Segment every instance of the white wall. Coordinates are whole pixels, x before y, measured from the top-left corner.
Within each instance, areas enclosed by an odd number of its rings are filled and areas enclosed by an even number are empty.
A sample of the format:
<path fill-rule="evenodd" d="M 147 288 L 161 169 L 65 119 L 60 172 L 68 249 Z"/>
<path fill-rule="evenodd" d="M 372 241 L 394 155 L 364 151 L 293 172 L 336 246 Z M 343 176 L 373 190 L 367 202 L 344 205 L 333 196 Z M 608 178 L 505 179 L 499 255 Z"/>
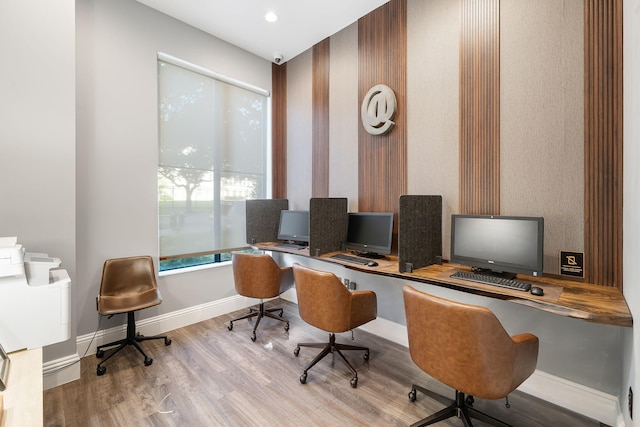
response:
<path fill-rule="evenodd" d="M 54 2 L 39 0 L 25 2 L 18 0 L 3 0 L 0 4 L 0 56 L 2 63 L 0 70 L 0 184 L 0 236 L 17 236 L 27 251 L 48 253 L 52 256 L 59 257 L 72 278 L 73 289 L 83 286 L 76 281 L 76 256 L 75 123 L 75 0 L 62 0 Z M 44 350 L 44 358 L 75 352 L 75 324 L 72 325 L 72 340 Z"/>
<path fill-rule="evenodd" d="M 337 34 L 330 39 L 330 55 L 329 98 L 330 102 L 329 121 L 332 125 L 329 130 L 329 197 L 348 198 L 348 211 L 358 211 L 358 144 L 353 143 L 358 141 L 359 117 L 358 86 L 352 83 L 358 78 L 358 24 L 354 23 Z"/>
<path fill-rule="evenodd" d="M 312 159 L 311 140 L 312 136 L 311 81 L 311 71 L 312 52 L 308 50 L 287 63 L 287 196 L 289 203 L 289 209 L 309 210 L 309 200 L 312 194 Z"/>
<path fill-rule="evenodd" d="M 448 0 L 436 0 L 427 2 L 408 2 L 407 18 L 407 119 L 408 125 L 407 168 L 408 194 L 443 195 L 443 218 L 450 218 L 450 214 L 459 212 L 458 205 L 459 176 L 458 172 L 459 156 L 458 132 L 459 126 L 459 78 L 460 8 L 459 3 Z M 449 238 L 443 240 L 443 254 L 450 254 Z M 450 236 L 449 222 L 445 220 L 443 224 L 443 236 Z"/>
<path fill-rule="evenodd" d="M 640 52 L 640 0 L 625 0 L 623 4 L 624 34 L 623 46 L 624 66 L 624 189 L 623 231 L 623 266 L 624 294 L 636 324 L 640 318 L 640 271 L 637 266 L 640 258 L 640 167 L 640 120 Z M 640 365 L 640 334 L 637 327 L 624 330 L 621 387 L 619 393 L 621 405 L 627 426 L 640 426 L 640 401 L 638 394 L 640 390 L 640 380 L 636 372 Z M 627 396 L 629 387 L 632 387 L 635 396 L 634 419 L 630 418 L 627 408 Z"/>
<path fill-rule="evenodd" d="M 525 215 L 543 216 L 545 220 L 545 248 L 544 271 L 559 275 L 559 250 L 583 251 L 584 245 L 584 129 L 584 19 L 583 0 L 541 0 L 533 2 L 524 2 L 517 0 L 501 0 L 500 5 L 500 126 L 500 212 L 504 215 Z"/>
<path fill-rule="evenodd" d="M 108 258 L 140 254 L 152 255 L 157 263 L 158 245 L 157 201 L 157 52 L 161 51 L 220 73 L 271 91 L 271 63 L 239 49 L 132 0 L 77 0 L 77 120 L 78 124 L 77 135 L 77 241 L 76 310 L 79 335 L 93 333 L 97 324 L 95 298 L 98 293 L 103 262 Z M 194 272 L 160 277 L 159 285 L 164 299 L 163 304 L 139 313 L 139 318 L 149 318 L 235 295 L 230 265 Z M 123 322 L 123 316 L 116 316 L 110 322 L 103 320 L 102 329 Z"/>

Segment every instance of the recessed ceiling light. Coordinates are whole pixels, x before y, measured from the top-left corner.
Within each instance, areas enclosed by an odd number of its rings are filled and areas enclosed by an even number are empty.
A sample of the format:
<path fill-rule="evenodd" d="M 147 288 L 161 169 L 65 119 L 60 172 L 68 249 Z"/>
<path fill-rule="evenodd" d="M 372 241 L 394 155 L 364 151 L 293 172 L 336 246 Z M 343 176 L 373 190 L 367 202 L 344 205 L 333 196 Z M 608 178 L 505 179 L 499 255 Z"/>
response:
<path fill-rule="evenodd" d="M 265 20 L 269 22 L 273 22 L 277 21 L 278 17 L 274 12 L 268 12 L 265 16 Z"/>

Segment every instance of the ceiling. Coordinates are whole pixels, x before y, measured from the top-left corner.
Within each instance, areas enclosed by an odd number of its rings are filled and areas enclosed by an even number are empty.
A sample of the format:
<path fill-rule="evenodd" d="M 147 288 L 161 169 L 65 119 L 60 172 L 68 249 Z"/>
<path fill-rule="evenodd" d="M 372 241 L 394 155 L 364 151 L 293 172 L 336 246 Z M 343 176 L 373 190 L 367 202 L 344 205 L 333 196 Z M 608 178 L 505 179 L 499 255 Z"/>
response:
<path fill-rule="evenodd" d="M 355 22 L 361 17 L 390 0 L 195 0 L 136 0 L 139 2 L 239 47 L 267 60 L 273 61 L 276 56 L 282 57 L 280 63 L 284 63 L 310 48 L 317 43 Z M 267 22 L 265 18 L 266 12 L 274 12 L 278 17 L 277 22 Z"/>

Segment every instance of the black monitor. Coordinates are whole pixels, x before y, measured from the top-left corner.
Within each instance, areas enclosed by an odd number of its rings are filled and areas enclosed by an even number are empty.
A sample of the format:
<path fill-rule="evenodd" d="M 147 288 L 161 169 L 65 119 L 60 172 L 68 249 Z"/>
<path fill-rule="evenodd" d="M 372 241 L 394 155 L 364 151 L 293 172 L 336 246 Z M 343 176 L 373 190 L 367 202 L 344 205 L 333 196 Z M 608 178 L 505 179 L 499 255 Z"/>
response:
<path fill-rule="evenodd" d="M 470 215 L 451 215 L 451 262 L 463 265 L 512 278 L 517 274 L 523 274 L 533 276 L 543 276 L 543 265 L 544 219 L 539 217 L 493 216 Z"/>
<path fill-rule="evenodd" d="M 308 245 L 309 241 L 309 211 L 281 210 L 280 220 L 277 238 L 280 240 Z"/>
<path fill-rule="evenodd" d="M 343 249 L 352 251 L 361 256 L 373 258 L 383 258 L 385 254 L 390 254 L 392 247 L 392 237 L 394 221 L 394 213 L 365 212 L 348 213 L 347 239 L 343 244 Z"/>

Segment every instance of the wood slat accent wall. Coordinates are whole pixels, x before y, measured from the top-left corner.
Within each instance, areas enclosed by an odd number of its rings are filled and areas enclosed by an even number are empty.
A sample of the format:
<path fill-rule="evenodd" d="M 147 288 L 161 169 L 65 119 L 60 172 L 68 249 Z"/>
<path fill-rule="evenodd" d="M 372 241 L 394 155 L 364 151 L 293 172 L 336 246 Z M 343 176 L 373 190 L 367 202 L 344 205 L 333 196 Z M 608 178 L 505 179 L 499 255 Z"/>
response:
<path fill-rule="evenodd" d="M 467 214 L 500 214 L 500 4 L 499 0 L 461 0 L 460 74 L 460 126 L 459 130 L 460 158 L 460 212 Z"/>
<path fill-rule="evenodd" d="M 367 133 L 360 122 L 358 137 L 358 210 L 362 212 L 369 211 L 379 211 L 398 212 L 399 196 L 407 192 L 407 144 L 406 73 L 407 29 L 406 22 L 407 0 L 392 0 L 360 19 L 358 23 L 358 88 L 359 104 L 353 108 L 358 108 L 358 118 L 360 118 L 360 104 L 368 91 L 377 84 L 385 84 L 394 91 L 397 102 L 397 113 L 394 120 L 395 126 L 388 134 L 375 136 Z"/>
<path fill-rule="evenodd" d="M 623 192 L 623 111 L 622 0 L 584 0 L 585 96 L 585 160 L 585 279 L 590 282 L 622 289 L 622 214 Z"/>
<path fill-rule="evenodd" d="M 287 95 L 287 63 L 280 65 L 272 64 L 272 92 L 271 96 L 272 118 L 272 198 L 287 198 Z"/>
<path fill-rule="evenodd" d="M 329 162 L 330 146 L 329 142 L 330 124 L 330 100 L 329 96 L 330 72 L 330 39 L 328 38 L 313 46 L 312 51 L 312 163 L 312 197 L 329 197 L 329 180 L 330 166 Z"/>

